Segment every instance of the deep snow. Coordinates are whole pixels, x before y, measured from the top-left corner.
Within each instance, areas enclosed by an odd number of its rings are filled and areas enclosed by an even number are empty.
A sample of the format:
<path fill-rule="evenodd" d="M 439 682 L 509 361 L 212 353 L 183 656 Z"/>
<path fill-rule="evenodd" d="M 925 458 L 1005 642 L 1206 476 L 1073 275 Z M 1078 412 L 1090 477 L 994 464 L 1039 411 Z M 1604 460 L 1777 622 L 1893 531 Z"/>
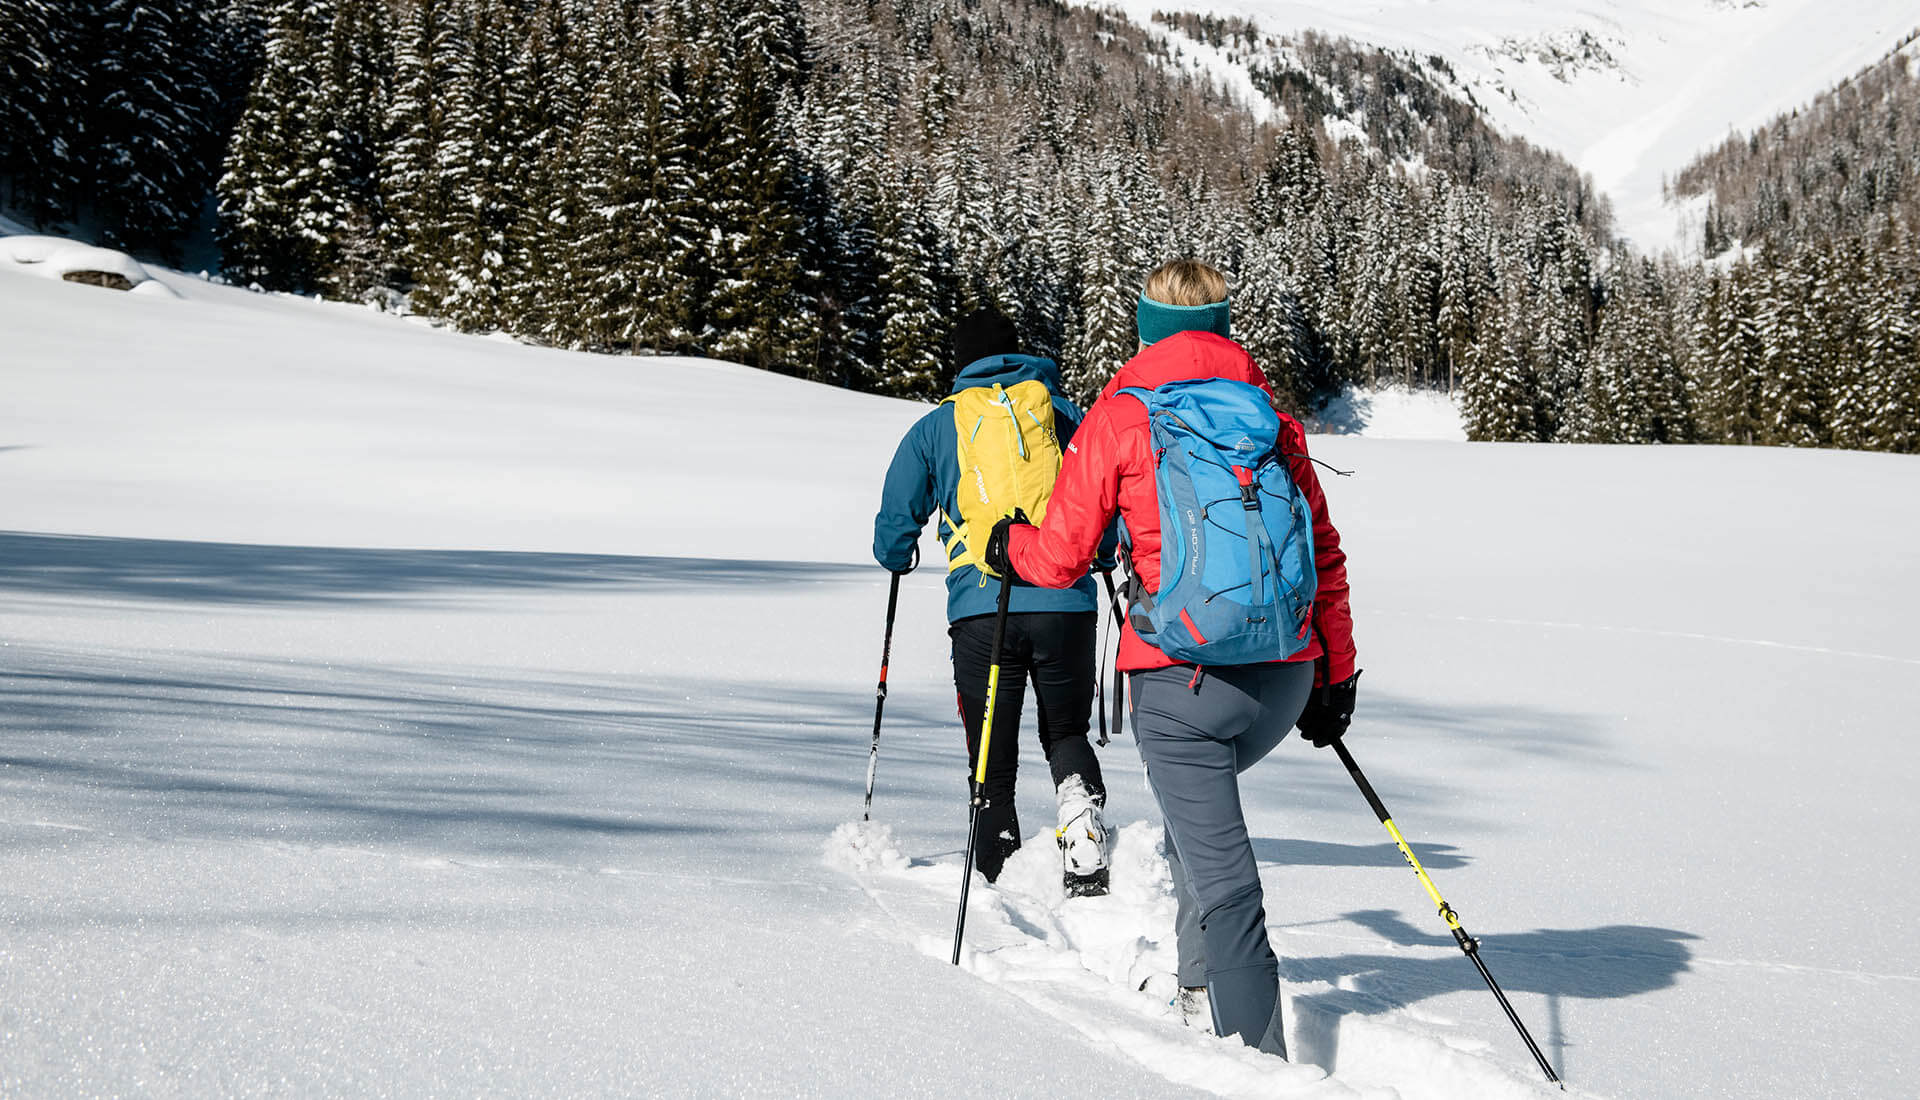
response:
<path fill-rule="evenodd" d="M 724 364 L 586 357 L 449 334 L 361 309 L 252 294 L 156 271 L 181 299 L 147 298 L 0 271 L 0 1094 L 506 1093 L 1432 1096 L 1544 1095 L 1529 1059 L 1334 759 L 1290 741 L 1247 777 L 1246 794 L 1301 1065 L 1282 1065 L 1184 1029 L 1138 984 L 1168 965 L 1169 900 L 1130 740 L 1104 750 L 1120 839 L 1113 898 L 1062 902 L 1052 891 L 1043 784 L 1027 782 L 1020 807 L 1036 838 L 998 889 L 975 886 L 966 967 L 947 965 L 965 806 L 935 570 L 904 583 L 872 828 L 858 827 L 886 583 L 866 551 L 882 465 L 919 406 L 825 389 Z M 1920 462 L 1903 456 L 1761 450 L 1494 445 L 1321 435 L 1315 453 L 1355 474 L 1327 485 L 1350 550 L 1364 683 L 1351 746 L 1574 1094 L 1613 1096 L 1901 1096 L 1915 1091 L 1908 1021 L 1920 1005 L 1910 838 L 1916 830 Z"/>

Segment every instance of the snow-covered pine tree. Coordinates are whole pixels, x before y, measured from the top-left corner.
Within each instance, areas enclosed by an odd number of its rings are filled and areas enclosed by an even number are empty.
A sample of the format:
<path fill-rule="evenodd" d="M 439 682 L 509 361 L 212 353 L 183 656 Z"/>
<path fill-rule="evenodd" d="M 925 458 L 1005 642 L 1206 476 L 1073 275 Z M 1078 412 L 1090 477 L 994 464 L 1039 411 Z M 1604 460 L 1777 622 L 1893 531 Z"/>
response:
<path fill-rule="evenodd" d="M 380 162 L 381 195 L 391 235 L 389 250 L 412 292 L 416 311 L 436 314 L 451 282 L 452 204 L 460 168 L 447 151 L 451 138 L 447 112 L 464 58 L 457 0 L 411 0 L 400 7 L 394 33 L 394 84 L 384 123 L 387 135 Z"/>
<path fill-rule="evenodd" d="M 436 150 L 436 170 L 448 197 L 442 225 L 444 240 L 433 277 L 423 281 L 422 290 L 430 296 L 435 313 L 466 331 L 492 331 L 506 324 L 508 231 L 520 221 L 522 179 L 509 179 L 506 172 L 511 154 L 508 95 L 505 80 L 514 20 L 504 0 L 465 0 L 453 63 L 445 70 L 443 140 Z"/>
<path fill-rule="evenodd" d="M 1764 352 L 1760 399 L 1762 443 L 1783 446 L 1820 446 L 1824 439 L 1827 395 L 1826 364 L 1819 348 L 1813 310 L 1819 272 L 1815 262 L 1805 252 L 1795 260 L 1767 268 L 1758 328 Z"/>
<path fill-rule="evenodd" d="M 178 238 L 198 212 L 206 175 L 200 160 L 217 105 L 205 66 L 210 27 L 201 4 L 153 3 L 146 0 L 105 0 L 82 16 L 93 31 L 94 48 L 84 99 L 76 105 L 82 117 L 77 136 L 90 185 L 81 206 L 94 216 L 105 244 L 140 249 L 165 248 Z"/>
<path fill-rule="evenodd" d="M 1081 292 L 1078 327 L 1074 331 L 1063 367 L 1064 381 L 1072 398 L 1088 404 L 1110 377 L 1134 354 L 1138 343 L 1134 317 L 1143 265 L 1139 257 L 1139 232 L 1126 198 L 1127 183 L 1124 169 L 1109 155 L 1106 169 L 1095 181 L 1084 231 L 1079 278 Z"/>
<path fill-rule="evenodd" d="M 1920 452 L 1920 274 L 1913 233 L 1903 225 L 1885 230 L 1879 246 L 1869 250 L 1863 341 L 1870 376 L 1873 408 L 1862 430 L 1864 446 L 1908 454 Z"/>
<path fill-rule="evenodd" d="M 1530 441 L 1539 438 L 1533 405 L 1539 390 L 1529 367 L 1526 312 L 1521 308 L 1522 296 L 1527 293 L 1527 276 L 1511 263 L 1502 276 L 1503 290 L 1484 317 L 1481 340 L 1475 344 L 1460 381 L 1460 404 L 1468 439 L 1476 441 Z"/>
<path fill-rule="evenodd" d="M 1637 292 L 1630 304 L 1631 322 L 1627 346 L 1634 352 L 1631 378 L 1635 404 L 1645 412 L 1640 441 L 1660 443 L 1693 442 L 1698 436 L 1686 382 L 1680 336 L 1673 319 L 1673 302 L 1665 279 L 1652 261 L 1642 256 L 1637 265 Z"/>
<path fill-rule="evenodd" d="M 380 0 L 333 0 L 332 24 L 327 33 L 316 106 L 318 120 L 325 126 L 320 182 L 336 222 L 317 277 L 318 285 L 332 297 L 360 300 L 393 281 L 393 266 L 388 254 L 390 236 L 380 192 L 380 148 L 384 138 L 385 114 L 392 83 L 392 47 L 387 4 Z"/>
<path fill-rule="evenodd" d="M 955 280 L 931 219 L 924 212 L 913 180 L 897 180 L 883 199 L 877 258 L 882 280 L 877 295 L 882 363 L 877 383 L 881 393 L 929 400 L 942 396 L 957 364 L 948 365 L 947 337 L 957 319 L 954 289 Z"/>
<path fill-rule="evenodd" d="M 1268 229 L 1249 241 L 1233 292 L 1234 335 L 1263 369 L 1278 395 L 1297 413 L 1305 410 L 1321 385 L 1322 356 L 1289 271 L 1286 235 L 1278 229 Z"/>
<path fill-rule="evenodd" d="M 1715 352 L 1715 388 L 1713 402 L 1723 441 L 1744 444 L 1763 443 L 1762 382 L 1766 367 L 1766 348 L 1761 323 L 1763 275 L 1752 265 L 1740 262 L 1729 273 L 1727 302 Z"/>
<path fill-rule="evenodd" d="M 795 0 L 730 0 L 712 13 L 700 39 L 706 68 L 695 80 L 704 85 L 699 116 L 715 123 L 711 140 L 698 146 L 704 165 L 705 214 L 714 234 L 709 255 L 715 277 L 702 312 L 712 330 L 712 354 L 763 368 L 802 374 L 806 366 L 798 354 L 815 322 L 799 258 L 808 248 L 807 234 L 795 206 L 792 154 L 780 106 L 785 96 L 797 93 L 804 54 L 804 26 Z"/>
<path fill-rule="evenodd" d="M 318 286 L 341 225 L 340 211 L 332 200 L 325 89 L 321 86 L 332 25 L 332 5 L 287 2 L 274 9 L 266 30 L 263 63 L 233 137 L 219 184 L 219 238 L 228 277 L 274 290 L 306 291 Z"/>
<path fill-rule="evenodd" d="M 55 79 L 56 67 L 69 63 L 57 37 L 63 24 L 55 5 L 47 0 L 0 0 L 0 201 L 32 218 L 48 218 L 54 211 L 55 146 L 58 122 L 70 110 L 60 82 Z"/>
<path fill-rule="evenodd" d="M 579 301 L 571 260 L 574 238 L 584 220 L 578 145 L 586 101 L 579 29 L 568 23 L 560 0 L 538 0 L 517 32 L 507 73 L 508 100 L 511 122 L 505 177 L 521 180 L 517 220 L 509 231 L 504 276 L 507 314 L 515 331 L 548 344 L 575 344 Z"/>

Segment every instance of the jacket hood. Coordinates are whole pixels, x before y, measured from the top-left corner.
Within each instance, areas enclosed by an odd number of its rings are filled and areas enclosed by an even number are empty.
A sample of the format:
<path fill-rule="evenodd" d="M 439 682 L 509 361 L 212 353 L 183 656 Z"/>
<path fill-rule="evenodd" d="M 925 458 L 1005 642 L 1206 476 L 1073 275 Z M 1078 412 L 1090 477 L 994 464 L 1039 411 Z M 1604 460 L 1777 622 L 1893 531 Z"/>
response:
<path fill-rule="evenodd" d="M 1220 377 L 1267 387 L 1264 373 L 1240 344 L 1211 332 L 1182 331 L 1146 347 L 1125 364 L 1103 388 L 1100 395 L 1104 399 L 1121 389 L 1132 387 L 1151 389 L 1176 381 Z"/>
<path fill-rule="evenodd" d="M 960 370 L 951 387 L 952 394 L 975 386 L 1008 385 L 1027 380 L 1041 380 L 1053 394 L 1059 394 L 1061 383 L 1059 370 L 1054 361 L 1046 358 L 1021 354 L 997 354 L 970 362 Z"/>

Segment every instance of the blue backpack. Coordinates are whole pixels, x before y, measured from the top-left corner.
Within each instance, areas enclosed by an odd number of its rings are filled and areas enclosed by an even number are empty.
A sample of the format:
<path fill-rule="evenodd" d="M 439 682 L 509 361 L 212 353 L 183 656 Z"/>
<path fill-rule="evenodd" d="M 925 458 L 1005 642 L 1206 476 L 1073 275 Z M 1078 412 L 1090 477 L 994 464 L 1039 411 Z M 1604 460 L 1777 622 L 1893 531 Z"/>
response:
<path fill-rule="evenodd" d="M 1263 389 L 1247 383 L 1217 378 L 1170 383 L 1153 390 L 1135 387 L 1118 390 L 1143 402 L 1149 415 L 1162 534 L 1160 591 L 1148 594 L 1136 576 L 1129 583 L 1129 620 L 1140 637 L 1177 661 L 1216 666 L 1282 661 L 1306 647 L 1311 639 L 1311 605 L 1317 589 L 1311 511 L 1279 452 L 1279 419 Z"/>

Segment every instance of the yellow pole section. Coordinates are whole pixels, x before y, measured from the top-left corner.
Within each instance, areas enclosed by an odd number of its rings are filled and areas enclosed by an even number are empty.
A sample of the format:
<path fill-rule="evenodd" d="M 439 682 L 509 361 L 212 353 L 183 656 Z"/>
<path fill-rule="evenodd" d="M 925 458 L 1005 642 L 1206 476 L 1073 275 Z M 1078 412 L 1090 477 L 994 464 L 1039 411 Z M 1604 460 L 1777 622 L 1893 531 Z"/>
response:
<path fill-rule="evenodd" d="M 997 684 L 1001 666 L 995 664 L 990 669 L 988 684 L 988 695 L 974 780 L 976 785 L 983 785 L 997 695 Z"/>
<path fill-rule="evenodd" d="M 1390 818 L 1383 818 L 1383 822 L 1404 857 L 1414 871 L 1436 906 L 1437 911 L 1445 918 L 1450 926 L 1458 928 L 1458 921 L 1450 907 L 1446 903 L 1414 854 L 1408 843 Z"/>

